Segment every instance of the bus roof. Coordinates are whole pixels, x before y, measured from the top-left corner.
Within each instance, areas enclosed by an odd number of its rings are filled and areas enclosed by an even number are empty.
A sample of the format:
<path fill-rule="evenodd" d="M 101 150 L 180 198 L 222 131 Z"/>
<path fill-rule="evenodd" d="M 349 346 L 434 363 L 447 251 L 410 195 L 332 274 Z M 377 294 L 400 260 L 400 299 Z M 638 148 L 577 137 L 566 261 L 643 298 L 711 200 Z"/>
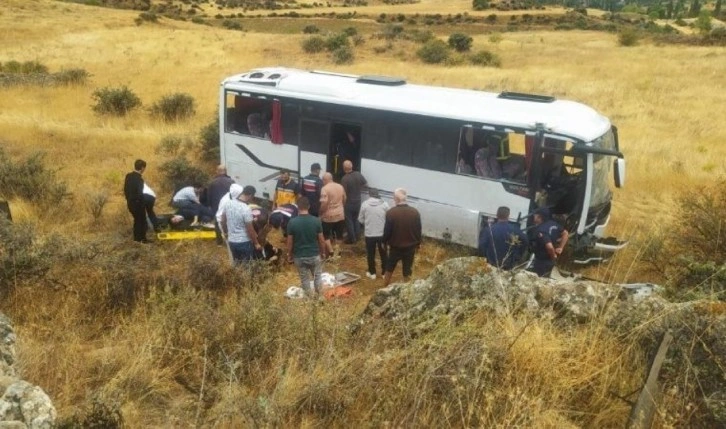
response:
<path fill-rule="evenodd" d="M 594 140 L 607 132 L 611 125 L 608 119 L 588 106 L 577 102 L 524 94 L 506 95 L 474 90 L 409 84 L 399 78 L 354 75 L 276 67 L 258 69 L 229 77 L 221 83 L 228 89 L 302 99 L 446 118 L 534 130 L 536 123 L 542 123 L 550 132 L 576 138 L 586 142 Z"/>

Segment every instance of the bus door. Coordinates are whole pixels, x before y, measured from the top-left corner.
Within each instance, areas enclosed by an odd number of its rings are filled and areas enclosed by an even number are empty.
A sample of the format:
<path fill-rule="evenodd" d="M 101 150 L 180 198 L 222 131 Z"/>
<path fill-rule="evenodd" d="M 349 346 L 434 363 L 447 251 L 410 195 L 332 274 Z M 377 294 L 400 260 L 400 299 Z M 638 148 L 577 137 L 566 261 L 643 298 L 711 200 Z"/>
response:
<path fill-rule="evenodd" d="M 329 170 L 338 183 L 344 174 L 343 167 L 344 161 L 349 160 L 353 163 L 353 170 L 360 171 L 361 161 L 361 147 L 362 127 L 354 124 L 341 122 L 333 122 L 331 128 L 331 137 L 329 151 Z"/>
<path fill-rule="evenodd" d="M 309 174 L 312 163 L 318 163 L 325 171 L 329 171 L 330 160 L 329 153 L 329 142 L 331 141 L 330 128 L 330 122 L 321 120 L 301 118 L 300 123 L 300 134 L 298 168 L 301 178 Z"/>

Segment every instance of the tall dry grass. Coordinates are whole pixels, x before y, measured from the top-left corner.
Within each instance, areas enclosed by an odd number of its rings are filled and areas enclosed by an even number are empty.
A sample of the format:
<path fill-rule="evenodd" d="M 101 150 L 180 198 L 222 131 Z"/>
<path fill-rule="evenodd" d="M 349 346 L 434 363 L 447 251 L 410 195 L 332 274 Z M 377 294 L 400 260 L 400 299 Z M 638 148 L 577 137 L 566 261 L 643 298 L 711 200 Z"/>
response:
<path fill-rule="evenodd" d="M 129 427 L 168 426 L 448 426 L 621 427 L 629 407 L 611 394 L 632 392 L 639 383 L 644 363 L 643 352 L 626 339 L 615 337 L 597 323 L 565 330 L 552 321 L 517 314 L 497 320 L 480 313 L 458 325 L 443 323 L 429 334 L 413 338 L 406 323 L 373 322 L 354 335 L 349 330 L 376 284 L 366 281 L 356 287 L 358 295 L 350 301 L 320 306 L 281 300 L 280 293 L 297 279 L 289 268 L 252 290 L 248 280 L 224 267 L 224 251 L 209 243 L 160 244 L 145 250 L 129 248 L 130 224 L 121 193 L 122 179 L 137 156 L 150 161 L 146 176 L 153 188 L 162 181 L 157 166 L 166 159 L 153 149 L 168 134 L 195 135 L 216 113 L 218 82 L 225 76 L 261 65 L 281 65 L 366 74 L 401 75 L 413 82 L 499 91 L 503 89 L 547 93 L 584 102 L 607 114 L 619 126 L 622 148 L 629 163 L 627 188 L 615 191 L 612 230 L 643 242 L 671 212 L 673 194 L 724 174 L 726 127 L 723 120 L 726 55 L 725 49 L 663 46 L 618 47 L 615 35 L 590 32 L 547 32 L 507 33 L 493 43 L 486 35 L 475 36 L 474 48 L 488 48 L 502 57 L 502 69 L 426 66 L 414 60 L 412 45 L 397 41 L 390 53 L 374 54 L 375 39 L 357 48 L 355 64 L 335 67 L 327 57 L 303 55 L 300 45 L 303 36 L 230 31 L 163 19 L 157 24 L 135 25 L 136 12 L 111 10 L 45 0 L 6 0 L 0 14 L 0 60 L 37 60 L 51 68 L 82 67 L 92 74 L 91 83 L 84 87 L 0 88 L 0 143 L 12 157 L 42 149 L 76 196 L 69 204 L 42 210 L 24 201 L 11 201 L 16 221 L 33 223 L 41 235 L 55 231 L 75 241 L 78 248 L 55 265 L 51 283 L 21 284 L 1 305 L 17 325 L 24 376 L 47 389 L 64 419 L 80 411 L 94 397 L 119 406 Z M 190 93 L 197 102 L 197 115 L 184 123 L 166 124 L 139 110 L 124 118 L 98 117 L 90 108 L 94 88 L 121 85 L 132 87 L 147 107 L 167 93 Z M 612 279 L 637 278 L 640 248 L 636 246 L 593 274 Z M 424 277 L 432 266 L 456 252 L 427 242 L 417 263 L 415 277 Z M 85 194 L 107 190 L 110 199 L 97 223 L 83 207 Z M 457 2 L 425 1 L 398 10 L 445 13 Z M 362 249 L 353 247 L 339 267 L 363 273 Z"/>

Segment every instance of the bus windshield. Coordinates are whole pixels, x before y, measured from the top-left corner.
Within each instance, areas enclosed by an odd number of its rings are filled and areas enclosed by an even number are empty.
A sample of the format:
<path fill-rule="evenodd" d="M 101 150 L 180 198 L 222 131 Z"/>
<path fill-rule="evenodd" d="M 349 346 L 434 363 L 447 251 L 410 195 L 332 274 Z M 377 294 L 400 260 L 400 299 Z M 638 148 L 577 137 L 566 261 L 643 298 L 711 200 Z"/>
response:
<path fill-rule="evenodd" d="M 597 207 L 609 202 L 611 198 L 611 192 L 609 186 L 609 182 L 611 161 L 611 157 L 607 155 L 601 155 L 595 154 L 593 157 L 593 170 L 590 207 Z M 614 133 L 611 129 L 601 137 L 593 141 L 593 146 L 599 148 L 611 150 L 617 150 Z"/>

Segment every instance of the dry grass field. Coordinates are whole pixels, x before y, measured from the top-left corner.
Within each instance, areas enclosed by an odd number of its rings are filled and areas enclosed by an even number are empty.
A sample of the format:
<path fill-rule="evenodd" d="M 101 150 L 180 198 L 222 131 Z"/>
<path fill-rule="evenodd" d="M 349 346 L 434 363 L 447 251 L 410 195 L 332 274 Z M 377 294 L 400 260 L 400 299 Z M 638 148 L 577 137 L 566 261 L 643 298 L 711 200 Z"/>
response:
<path fill-rule="evenodd" d="M 638 261 L 644 244 L 673 217 L 675 196 L 726 176 L 726 48 L 641 45 L 620 48 L 615 34 L 579 31 L 545 31 L 474 35 L 474 49 L 487 48 L 502 57 L 502 68 L 426 65 L 415 59 L 415 45 L 402 41 L 380 55 L 373 48 L 383 43 L 367 33 L 352 65 L 337 66 L 324 54 L 304 54 L 300 46 L 304 35 L 267 32 L 259 23 L 242 32 L 160 18 L 159 23 L 134 24 L 139 11 L 121 11 L 46 0 L 0 0 L 0 62 L 38 60 L 53 71 L 81 67 L 92 74 L 89 84 L 77 87 L 0 86 L 0 145 L 13 158 L 43 150 L 47 161 L 70 186 L 74 200 L 56 207 L 42 208 L 21 200 L 10 201 L 16 222 L 33 224 L 41 234 L 58 233 L 76 243 L 99 242 L 96 259 L 117 253 L 150 269 L 136 278 L 149 289 L 144 301 L 132 309 L 104 308 L 114 267 L 95 262 L 54 268 L 66 282 L 54 288 L 19 287 L 1 306 L 16 323 L 24 375 L 48 391 L 64 419 L 78 413 L 95 398 L 118 405 L 129 427 L 356 426 L 439 426 L 621 427 L 628 412 L 627 405 L 607 392 L 634 390 L 643 371 L 644 359 L 632 346 L 592 325 L 564 333 L 553 324 L 537 321 L 532 329 L 522 330 L 533 322 L 513 317 L 458 332 L 512 353 L 487 409 L 461 408 L 462 397 L 442 401 L 416 391 L 430 384 L 416 368 L 463 352 L 455 338 L 426 338 L 400 347 L 400 342 L 370 332 L 361 342 L 348 338 L 344 328 L 364 306 L 375 284 L 367 281 L 353 300 L 319 308 L 278 298 L 297 276 L 288 268 L 242 300 L 232 292 L 236 274 L 219 274 L 229 289 L 200 290 L 191 283 L 173 285 L 165 276 L 226 257 L 224 251 L 210 243 L 155 244 L 149 249 L 130 249 L 130 221 L 121 192 L 123 177 L 138 156 L 150 163 L 145 176 L 152 187 L 163 180 L 157 167 L 166 159 L 154 151 L 162 137 L 173 134 L 195 136 L 216 115 L 219 81 L 226 76 L 258 66 L 276 65 L 354 73 L 404 76 L 411 82 L 498 91 L 507 90 L 549 94 L 587 103 L 612 119 L 619 128 L 621 146 L 628 164 L 626 188 L 615 190 L 612 232 L 635 243 L 609 264 L 591 270 L 593 276 L 621 281 L 650 279 Z M 122 118 L 97 116 L 91 108 L 94 89 L 124 84 L 135 91 L 145 107 Z M 181 123 L 170 124 L 151 118 L 145 109 L 164 95 L 185 91 L 196 99 L 197 115 Z M 468 9 L 470 1 L 424 1 L 394 8 L 407 13 L 456 13 Z M 453 252 L 436 244 L 426 244 L 415 275 L 420 277 Z M 111 196 L 100 222 L 94 223 L 87 209 L 86 196 L 103 191 Z M 351 249 L 343 267 L 363 273 L 362 249 Z M 673 424 L 688 405 L 668 411 L 660 424 Z M 377 4 L 365 11 L 373 16 L 393 7 Z M 506 348 L 518 336 L 517 351 Z M 375 28 L 375 22 L 365 21 L 361 28 Z"/>

